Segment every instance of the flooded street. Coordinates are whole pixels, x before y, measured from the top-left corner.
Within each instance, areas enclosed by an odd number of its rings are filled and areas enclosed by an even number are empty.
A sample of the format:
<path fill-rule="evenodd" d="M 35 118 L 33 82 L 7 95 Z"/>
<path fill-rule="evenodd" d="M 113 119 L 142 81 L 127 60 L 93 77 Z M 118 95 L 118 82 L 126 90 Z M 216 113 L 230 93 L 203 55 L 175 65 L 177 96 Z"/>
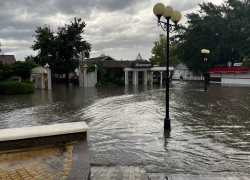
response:
<path fill-rule="evenodd" d="M 90 128 L 88 139 L 91 165 L 142 165 L 148 172 L 155 173 L 178 174 L 207 175 L 250 175 L 250 86 L 235 86 L 215 84 L 208 85 L 208 91 L 204 92 L 203 83 L 194 83 L 178 84 L 171 84 L 170 91 L 170 115 L 172 130 L 164 132 L 163 128 L 165 115 L 165 87 L 160 85 L 136 86 L 122 86 L 91 88 L 81 88 L 71 85 L 53 84 L 53 91 L 39 90 L 32 94 L 5 96 L 0 96 L 0 129 L 18 127 L 31 126 L 69 122 L 86 121 Z"/>

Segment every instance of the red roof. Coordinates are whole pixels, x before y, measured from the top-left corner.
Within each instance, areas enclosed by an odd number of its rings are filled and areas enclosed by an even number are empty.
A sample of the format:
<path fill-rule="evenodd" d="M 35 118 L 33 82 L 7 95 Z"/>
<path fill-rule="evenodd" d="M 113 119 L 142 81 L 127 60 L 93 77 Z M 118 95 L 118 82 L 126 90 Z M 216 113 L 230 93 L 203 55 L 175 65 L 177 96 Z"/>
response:
<path fill-rule="evenodd" d="M 15 56 L 13 55 L 0 55 L 0 61 L 4 62 L 2 63 L 10 64 L 16 62 Z"/>
<path fill-rule="evenodd" d="M 213 68 L 207 71 L 207 73 L 246 73 L 250 68 L 250 67 L 222 67 L 220 68 Z"/>

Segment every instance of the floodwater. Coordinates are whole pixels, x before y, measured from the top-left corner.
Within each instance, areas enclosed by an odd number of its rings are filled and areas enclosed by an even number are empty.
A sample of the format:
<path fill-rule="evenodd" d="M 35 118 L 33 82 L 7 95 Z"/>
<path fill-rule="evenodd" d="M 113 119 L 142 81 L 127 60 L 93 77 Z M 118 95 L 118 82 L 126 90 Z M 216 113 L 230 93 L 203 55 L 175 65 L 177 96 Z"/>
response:
<path fill-rule="evenodd" d="M 177 83 L 170 86 L 170 105 L 171 131 L 164 131 L 163 127 L 165 115 L 165 87 L 158 85 L 125 86 L 92 88 L 82 88 L 77 86 L 60 84 L 53 84 L 53 90 L 38 90 L 32 94 L 4 96 L 0 96 L 0 129 L 59 123 L 84 121 L 90 126 L 88 137 L 91 165 L 139 165 L 144 167 L 147 172 L 154 173 L 177 174 L 208 175 L 250 175 L 250 86 L 235 86 L 215 84 L 210 84 L 206 93 L 203 89 L 203 83 Z"/>

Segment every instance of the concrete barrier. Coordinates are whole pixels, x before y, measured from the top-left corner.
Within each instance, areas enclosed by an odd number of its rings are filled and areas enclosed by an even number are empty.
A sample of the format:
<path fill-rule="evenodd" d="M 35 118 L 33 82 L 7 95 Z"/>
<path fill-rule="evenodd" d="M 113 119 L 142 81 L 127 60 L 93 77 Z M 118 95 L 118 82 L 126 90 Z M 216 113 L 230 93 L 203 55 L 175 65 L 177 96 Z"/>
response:
<path fill-rule="evenodd" d="M 89 129 L 88 125 L 84 122 L 75 122 L 71 123 L 65 123 L 48 125 L 28 127 L 17 128 L 5 129 L 0 129 L 0 150 L 6 150 L 16 148 L 22 148 L 31 146 L 42 145 L 52 143 L 62 143 L 64 142 L 77 140 L 86 139 L 87 133 Z"/>

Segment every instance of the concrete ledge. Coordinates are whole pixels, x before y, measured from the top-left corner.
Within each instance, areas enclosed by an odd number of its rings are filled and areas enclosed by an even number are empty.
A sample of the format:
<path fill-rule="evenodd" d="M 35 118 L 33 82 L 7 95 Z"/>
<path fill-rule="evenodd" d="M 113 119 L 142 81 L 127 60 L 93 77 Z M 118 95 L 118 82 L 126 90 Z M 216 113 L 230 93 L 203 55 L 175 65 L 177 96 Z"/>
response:
<path fill-rule="evenodd" d="M 80 133 L 89 131 L 89 128 L 85 122 L 76 122 L 72 123 L 68 123 L 56 124 L 39 126 L 27 127 L 19 128 L 5 129 L 1 129 L 0 132 L 0 142 L 17 140 L 33 138 L 44 137 L 50 136 L 63 135 L 75 133 Z"/>

